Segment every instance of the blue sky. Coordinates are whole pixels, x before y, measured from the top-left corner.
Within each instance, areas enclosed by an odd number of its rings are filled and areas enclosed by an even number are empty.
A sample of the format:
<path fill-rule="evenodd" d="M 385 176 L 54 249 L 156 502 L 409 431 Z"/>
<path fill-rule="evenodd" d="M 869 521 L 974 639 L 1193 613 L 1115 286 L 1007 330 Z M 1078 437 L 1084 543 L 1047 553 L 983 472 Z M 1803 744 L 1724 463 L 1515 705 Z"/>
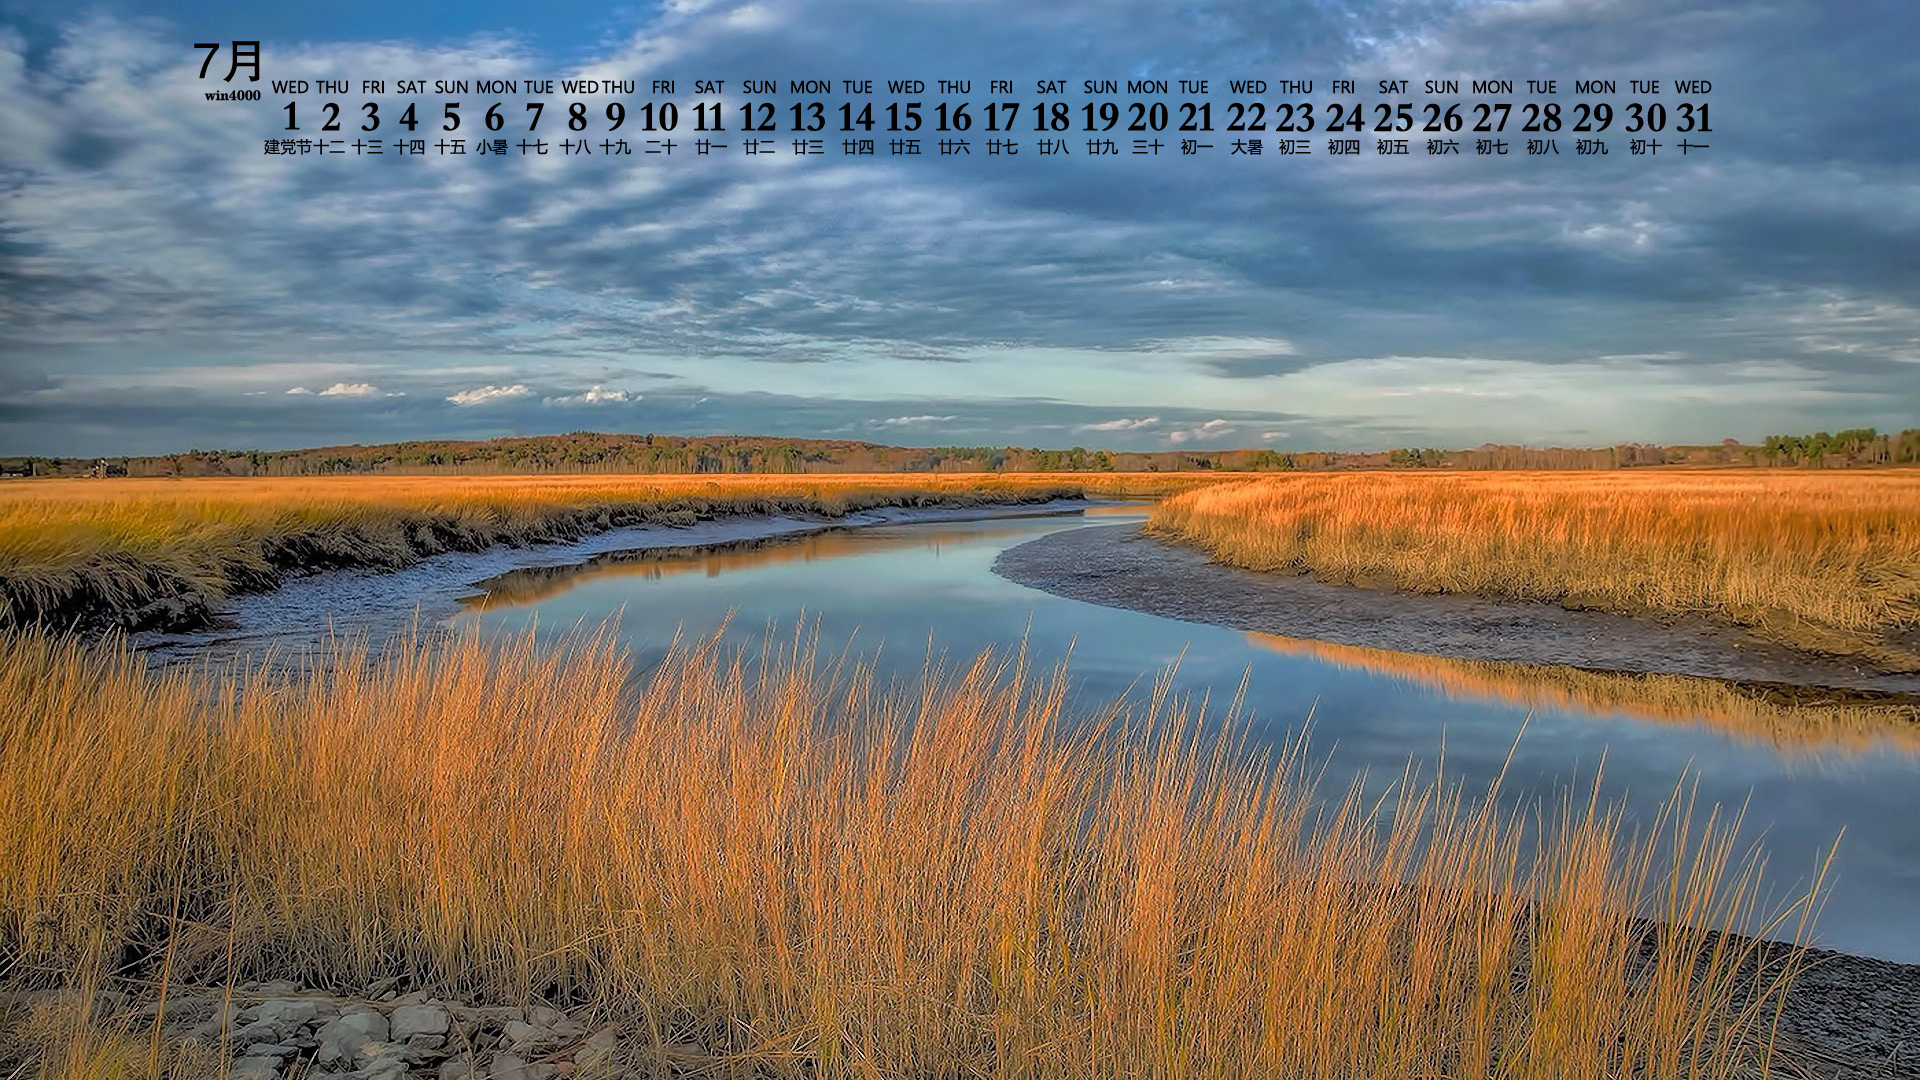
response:
<path fill-rule="evenodd" d="M 1296 0 L 1284 3 L 698 0 L 624 8 L 570 4 L 82 4 L 11 0 L 0 17 L 0 453 L 96 454 L 603 430 L 838 437 L 898 443 L 1300 448 L 1751 439 L 1779 430 L 1920 424 L 1920 48 L 1909 0 Z M 741 77 L 972 78 L 978 110 L 988 77 L 1013 77 L 1030 104 L 1034 78 L 1307 78 L 1394 78 L 1705 78 L 1714 81 L 1711 153 L 1634 158 L 1616 131 L 1607 158 L 1040 159 L 844 158 L 278 160 L 259 151 L 283 123 L 284 94 L 253 105 L 204 103 L 193 41 L 261 38 L 269 77 L 671 77 L 690 110 L 691 80 Z"/>

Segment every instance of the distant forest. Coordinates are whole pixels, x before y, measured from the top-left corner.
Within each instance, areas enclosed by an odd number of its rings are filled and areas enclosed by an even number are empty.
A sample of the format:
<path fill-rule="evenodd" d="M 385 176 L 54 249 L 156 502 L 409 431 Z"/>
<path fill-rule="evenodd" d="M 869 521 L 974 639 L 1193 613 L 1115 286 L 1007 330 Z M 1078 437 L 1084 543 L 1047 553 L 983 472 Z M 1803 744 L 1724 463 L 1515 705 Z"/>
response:
<path fill-rule="evenodd" d="M 0 457 L 0 476 L 247 476 L 288 477 L 367 474 L 719 473 L 972 472 L 1057 472 L 1312 471 L 1369 469 L 1592 470 L 1665 465 L 1838 468 L 1920 464 L 1920 428 L 1887 435 L 1870 428 L 1804 435 L 1769 436 L 1758 446 L 1727 440 L 1710 445 L 1625 444 L 1599 448 L 1541 448 L 1487 444 L 1473 449 L 1400 448 L 1373 452 L 1290 452 L 1265 449 L 1148 452 L 1000 447 L 900 447 L 853 441 L 724 436 L 696 437 L 583 433 L 480 441 L 425 441 L 284 451 L 195 450 L 160 456 L 101 458 Z"/>

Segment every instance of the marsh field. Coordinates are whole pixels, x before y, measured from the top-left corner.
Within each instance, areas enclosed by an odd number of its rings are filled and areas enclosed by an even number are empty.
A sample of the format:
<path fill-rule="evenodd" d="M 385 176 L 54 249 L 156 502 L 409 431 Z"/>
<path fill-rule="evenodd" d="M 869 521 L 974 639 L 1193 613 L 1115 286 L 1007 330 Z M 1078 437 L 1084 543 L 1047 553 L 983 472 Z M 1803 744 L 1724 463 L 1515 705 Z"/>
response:
<path fill-rule="evenodd" d="M 1713 1078 L 1920 1074 L 1920 685 L 1920 472 L 1641 471 L 1597 473 L 1115 474 L 71 480 L 0 482 L 0 1077 L 134 1078 L 991 1077 Z"/>

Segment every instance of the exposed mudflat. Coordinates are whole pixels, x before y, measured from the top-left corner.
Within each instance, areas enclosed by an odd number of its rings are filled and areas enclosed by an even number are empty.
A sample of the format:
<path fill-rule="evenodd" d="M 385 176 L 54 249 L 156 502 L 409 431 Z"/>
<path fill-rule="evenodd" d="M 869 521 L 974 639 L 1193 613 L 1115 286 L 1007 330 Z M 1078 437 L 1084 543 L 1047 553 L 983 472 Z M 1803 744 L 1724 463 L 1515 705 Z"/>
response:
<path fill-rule="evenodd" d="M 374 646 L 395 635 L 436 630 L 461 610 L 462 600 L 475 594 L 475 584 L 519 570 L 568 567 L 624 552 L 699 548 L 869 526 L 1082 513 L 1090 505 L 1082 500 L 1058 500 L 1047 503 L 875 509 L 834 517 L 724 517 L 682 526 L 657 524 L 619 528 L 575 541 L 524 547 L 499 546 L 476 552 L 446 552 L 397 570 L 379 568 L 330 570 L 288 579 L 276 590 L 234 596 L 213 609 L 211 629 L 180 633 L 152 631 L 130 635 L 133 642 L 156 664 L 239 657 L 296 659 L 334 638 L 364 641 Z"/>
<path fill-rule="evenodd" d="M 1779 1021 L 1779 1047 L 1786 1058 L 1815 1076 L 1837 1078 L 1920 1078 L 1920 967 L 1823 950 L 1811 950 L 1809 966 L 1795 982 Z"/>
<path fill-rule="evenodd" d="M 1417 594 L 1329 584 L 1312 578 L 1252 571 L 1213 563 L 1204 553 L 1145 535 L 1137 523 L 1068 530 L 1050 534 L 1003 552 L 993 565 L 996 573 L 1018 583 L 1074 599 L 1176 619 L 1333 643 L 1476 661 L 1536 664 L 1620 672 L 1670 674 L 1789 687 L 1819 687 L 1901 695 L 1920 694 L 1920 675 L 1884 673 L 1842 660 L 1817 657 L 1759 638 L 1743 629 L 1697 617 L 1640 617 L 1470 596 Z"/>

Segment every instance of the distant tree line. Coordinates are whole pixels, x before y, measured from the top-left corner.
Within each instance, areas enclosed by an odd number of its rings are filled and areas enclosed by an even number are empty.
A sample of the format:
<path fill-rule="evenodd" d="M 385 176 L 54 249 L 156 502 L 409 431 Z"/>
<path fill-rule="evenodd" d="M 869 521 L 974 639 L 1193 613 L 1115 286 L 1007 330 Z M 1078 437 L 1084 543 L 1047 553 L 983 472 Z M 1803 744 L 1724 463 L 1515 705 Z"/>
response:
<path fill-rule="evenodd" d="M 1820 432 L 1809 435 L 1768 436 L 1760 448 L 1762 463 L 1774 465 L 1798 465 L 1818 467 L 1833 467 L 1920 464 L 1920 429 L 1908 429 L 1895 434 L 1883 434 L 1872 428 L 1843 430 L 1835 433 Z"/>
<path fill-rule="evenodd" d="M 1887 435 L 1867 427 L 1832 433 L 1769 436 L 1757 447 L 1729 439 L 1706 445 L 1624 444 L 1593 449 L 1484 444 L 1473 449 L 1397 448 L 1373 453 L 1255 450 L 1124 452 L 1073 447 L 1065 450 L 1007 447 L 898 447 L 856 441 L 734 436 L 696 437 L 586 433 L 477 441 L 425 441 L 281 451 L 192 449 L 184 453 L 142 457 L 90 458 L 0 457 L 0 476 L 226 476 L 293 477 L 374 474 L 466 475 L 612 473 L 803 473 L 1311 471 L 1367 469 L 1600 470 L 1665 465 L 1837 468 L 1920 464 L 1920 428 Z"/>

